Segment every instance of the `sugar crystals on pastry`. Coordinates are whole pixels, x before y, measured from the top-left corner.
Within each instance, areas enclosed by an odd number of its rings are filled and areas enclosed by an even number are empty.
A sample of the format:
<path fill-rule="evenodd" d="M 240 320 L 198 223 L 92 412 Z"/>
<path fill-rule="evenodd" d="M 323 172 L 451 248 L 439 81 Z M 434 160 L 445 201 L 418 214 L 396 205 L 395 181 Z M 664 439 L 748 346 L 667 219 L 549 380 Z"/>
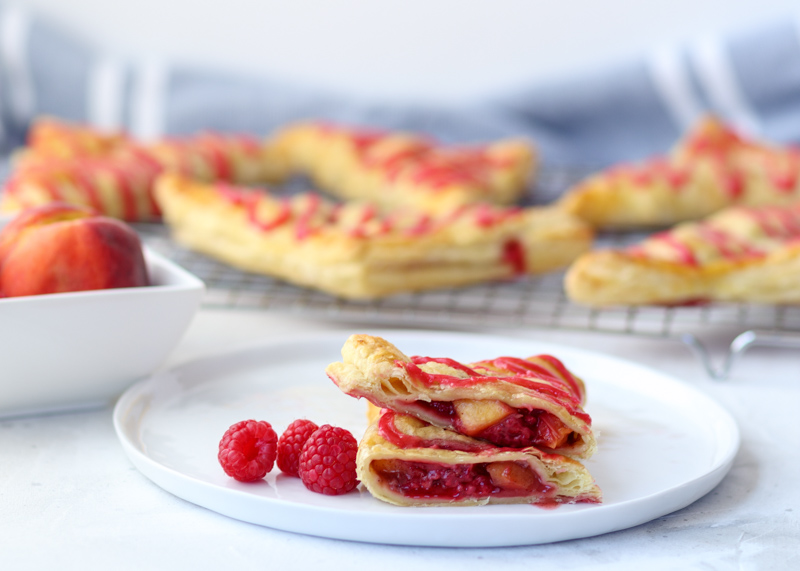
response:
<path fill-rule="evenodd" d="M 582 256 L 569 268 L 565 278 L 565 290 L 572 301 L 595 306 L 662 304 L 678 304 L 700 301 L 729 301 L 788 304 L 800 304 L 800 201 L 790 206 L 730 207 L 702 221 L 681 224 L 669 231 L 654 234 L 639 244 L 627 248 L 592 251 Z"/>
<path fill-rule="evenodd" d="M 503 447 L 522 448 L 534 446 L 545 451 L 587 458 L 595 451 L 596 445 L 589 415 L 581 408 L 586 394 L 583 382 L 553 356 L 541 355 L 527 358 L 503 357 L 466 364 L 448 358 L 408 357 L 386 339 L 365 335 L 352 335 L 342 347 L 342 361 L 330 364 L 325 372 L 343 392 L 351 396 L 365 398 L 379 407 L 414 416 L 426 422 Z"/>
<path fill-rule="evenodd" d="M 635 164 L 616 165 L 588 178 L 569 190 L 559 204 L 568 211 L 582 218 L 596 228 L 635 228 L 673 225 L 680 222 L 700 219 L 730 205 L 785 205 L 800 200 L 800 149 L 776 146 L 746 138 L 715 118 L 704 118 L 669 154 Z"/>
<path fill-rule="evenodd" d="M 429 424 L 411 416 L 383 410 L 381 415 L 372 421 L 358 446 L 357 467 L 359 480 L 376 499 L 402 506 L 462 506 L 504 503 L 527 503 L 545 505 L 573 503 L 599 503 L 602 499 L 602 493 L 585 467 L 576 460 L 534 448 L 503 448 Z"/>

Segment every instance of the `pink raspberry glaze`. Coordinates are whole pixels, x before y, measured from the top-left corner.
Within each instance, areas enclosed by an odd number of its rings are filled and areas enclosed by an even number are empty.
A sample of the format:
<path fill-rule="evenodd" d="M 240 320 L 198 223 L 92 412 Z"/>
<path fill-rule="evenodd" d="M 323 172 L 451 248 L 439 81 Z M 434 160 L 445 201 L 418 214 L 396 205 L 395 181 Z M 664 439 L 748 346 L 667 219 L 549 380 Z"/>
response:
<path fill-rule="evenodd" d="M 280 199 L 279 212 L 267 221 L 258 214 L 261 201 L 276 201 L 279 200 L 254 189 L 223 183 L 214 186 L 219 195 L 229 203 L 246 210 L 249 222 L 260 231 L 269 232 L 289 223 L 295 223 L 295 236 L 299 242 L 321 231 L 334 228 L 339 223 L 342 206 L 326 202 L 318 194 L 309 192 L 290 199 L 286 198 Z M 513 217 L 520 216 L 523 211 L 517 208 L 507 208 L 484 205 L 473 205 L 456 208 L 447 214 L 435 218 L 420 212 L 407 215 L 406 219 L 409 223 L 404 226 L 399 223 L 397 214 L 392 213 L 382 216 L 374 206 L 366 205 L 363 209 L 354 226 L 342 229 L 350 238 L 367 239 L 392 233 L 410 237 L 416 237 L 432 234 L 443 229 L 461 219 L 472 223 L 481 228 L 488 228 L 505 222 Z M 517 271 L 523 271 L 524 255 L 521 242 L 512 238 L 516 245 L 512 254 L 507 251 L 502 254 L 503 260 L 513 265 Z"/>
<path fill-rule="evenodd" d="M 492 169 L 507 168 L 512 164 L 511 160 L 491 156 L 484 147 L 444 148 L 426 136 L 417 136 L 400 149 L 385 156 L 376 157 L 372 153 L 372 147 L 394 135 L 385 131 L 340 126 L 329 123 L 321 122 L 316 124 L 320 133 L 348 137 L 359 159 L 365 167 L 383 170 L 387 179 L 393 182 L 402 177 L 415 184 L 424 185 L 433 190 L 439 189 L 454 185 L 468 185 L 474 188 L 485 190 L 489 188 Z"/>
<path fill-rule="evenodd" d="M 396 365 L 405 369 L 410 378 L 424 386 L 455 387 L 464 387 L 487 383 L 501 382 L 514 384 L 536 392 L 538 396 L 566 408 L 571 414 L 584 418 L 585 422 L 590 422 L 588 415 L 576 408 L 582 400 L 573 393 L 571 383 L 575 383 L 574 378 L 569 382 L 550 374 L 544 374 L 532 367 L 528 369 L 526 360 L 512 357 L 504 357 L 483 363 L 495 364 L 499 363 L 498 367 L 508 372 L 517 372 L 507 369 L 510 363 L 518 364 L 520 373 L 507 376 L 498 376 L 483 374 L 452 359 L 413 356 L 410 363 L 398 361 Z M 466 379 L 450 375 L 427 373 L 418 366 L 430 362 L 441 363 L 467 374 Z"/>
<path fill-rule="evenodd" d="M 800 205 L 797 204 L 785 207 L 768 206 L 764 207 L 738 207 L 738 212 L 754 220 L 765 236 L 782 242 L 786 245 L 796 243 L 800 238 Z M 718 227 L 713 218 L 705 222 L 695 223 L 694 234 L 700 237 L 707 244 L 712 245 L 721 259 L 735 261 L 764 257 L 769 253 L 759 248 L 748 237 L 738 236 L 726 229 Z M 651 257 L 646 246 L 650 244 L 658 243 L 671 249 L 677 263 L 690 267 L 697 267 L 701 265 L 691 244 L 671 230 L 654 234 L 641 244 L 627 248 L 625 252 L 632 256 L 646 259 Z"/>
<path fill-rule="evenodd" d="M 800 177 L 800 153 L 796 148 L 777 149 L 745 139 L 734 131 L 722 125 L 717 125 L 710 130 L 706 129 L 690 135 L 682 145 L 682 161 L 678 163 L 665 156 L 654 157 L 637 165 L 620 165 L 605 172 L 610 177 L 624 177 L 637 186 L 646 187 L 658 181 L 666 181 L 673 190 L 679 191 L 692 181 L 692 173 L 699 163 L 711 164 L 719 185 L 728 197 L 734 201 L 742 198 L 747 189 L 749 172 L 741 163 L 742 152 L 749 158 L 766 178 L 776 192 L 786 194 L 795 191 Z"/>

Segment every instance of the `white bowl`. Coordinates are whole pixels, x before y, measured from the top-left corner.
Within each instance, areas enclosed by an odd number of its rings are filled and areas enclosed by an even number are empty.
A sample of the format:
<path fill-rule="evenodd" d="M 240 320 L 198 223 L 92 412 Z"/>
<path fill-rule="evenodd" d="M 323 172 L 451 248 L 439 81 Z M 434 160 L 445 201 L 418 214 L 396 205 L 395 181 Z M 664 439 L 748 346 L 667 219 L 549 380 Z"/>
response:
<path fill-rule="evenodd" d="M 144 248 L 152 286 L 125 288 L 0 299 L 0 417 L 56 412 L 103 406 L 112 401 L 133 382 L 154 372 L 164 361 L 183 335 L 196 312 L 205 290 L 203 282 L 162 256 Z"/>

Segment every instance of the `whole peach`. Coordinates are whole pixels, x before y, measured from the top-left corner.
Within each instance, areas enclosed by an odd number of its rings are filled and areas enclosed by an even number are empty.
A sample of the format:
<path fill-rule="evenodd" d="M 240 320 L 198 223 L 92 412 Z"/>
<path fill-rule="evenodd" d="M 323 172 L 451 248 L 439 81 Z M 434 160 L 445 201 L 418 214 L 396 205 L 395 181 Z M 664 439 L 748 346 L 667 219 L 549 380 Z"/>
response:
<path fill-rule="evenodd" d="M 0 296 L 11 297 L 114 288 L 146 286 L 149 282 L 141 244 L 135 231 L 123 222 L 96 214 L 90 209 L 62 203 L 52 203 L 24 211 L 8 224 L 0 234 Z"/>

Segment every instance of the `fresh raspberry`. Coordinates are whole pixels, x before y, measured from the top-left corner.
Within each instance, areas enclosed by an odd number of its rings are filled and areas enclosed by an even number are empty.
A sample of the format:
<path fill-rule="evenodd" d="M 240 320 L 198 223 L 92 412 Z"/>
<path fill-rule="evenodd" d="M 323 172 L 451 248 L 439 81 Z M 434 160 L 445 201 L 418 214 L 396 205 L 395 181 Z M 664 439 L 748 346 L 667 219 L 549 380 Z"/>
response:
<path fill-rule="evenodd" d="M 218 459 L 226 474 L 241 482 L 252 482 L 263 478 L 272 469 L 277 453 L 277 435 L 269 423 L 265 421 L 245 420 L 232 425 L 224 434 L 219 445 Z"/>
<path fill-rule="evenodd" d="M 304 445 L 310 436 L 319 428 L 317 424 L 309 420 L 303 419 L 299 419 L 292 422 L 281 435 L 278 441 L 277 458 L 277 465 L 280 470 L 288 475 L 298 477 L 299 459 Z"/>
<path fill-rule="evenodd" d="M 328 425 L 323 425 L 310 436 L 302 450 L 299 463 L 299 475 L 304 485 L 311 491 L 328 495 L 337 495 L 344 494 L 354 489 L 358 484 L 356 472 L 356 458 L 358 445 L 356 440 L 350 432 L 345 429 Z"/>

